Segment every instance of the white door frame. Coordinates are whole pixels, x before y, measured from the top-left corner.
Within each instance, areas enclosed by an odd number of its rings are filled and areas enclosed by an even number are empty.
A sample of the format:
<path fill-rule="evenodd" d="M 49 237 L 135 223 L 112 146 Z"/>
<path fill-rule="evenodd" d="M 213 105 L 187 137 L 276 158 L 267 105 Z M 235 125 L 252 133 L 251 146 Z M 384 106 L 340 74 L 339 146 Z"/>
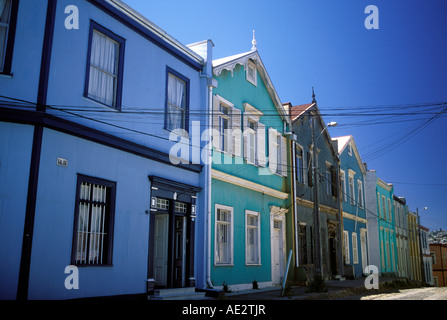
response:
<path fill-rule="evenodd" d="M 281 221 L 281 235 L 280 235 L 282 242 L 282 251 L 280 257 L 282 261 L 282 266 L 285 266 L 280 271 L 280 281 L 284 278 L 284 274 L 286 263 L 286 236 L 285 231 L 286 227 L 285 222 L 285 215 L 288 210 L 275 206 L 270 206 L 270 227 L 271 257 L 271 275 L 272 283 L 273 285 L 274 269 L 274 265 L 272 257 L 273 257 L 273 253 L 276 248 L 274 248 L 274 240 L 273 242 L 274 234 L 274 221 Z"/>

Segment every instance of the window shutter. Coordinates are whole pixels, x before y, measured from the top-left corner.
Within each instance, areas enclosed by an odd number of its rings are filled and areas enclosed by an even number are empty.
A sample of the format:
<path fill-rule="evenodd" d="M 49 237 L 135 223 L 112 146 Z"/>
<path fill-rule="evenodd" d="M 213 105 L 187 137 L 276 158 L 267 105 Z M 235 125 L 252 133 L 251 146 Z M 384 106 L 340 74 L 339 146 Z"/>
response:
<path fill-rule="evenodd" d="M 242 122 L 241 114 L 241 110 L 238 109 L 233 107 L 232 110 L 232 117 L 231 121 L 232 125 L 232 148 L 231 153 L 235 155 L 236 156 L 241 156 L 241 120 Z"/>
<path fill-rule="evenodd" d="M 272 173 L 277 173 L 278 171 L 278 162 L 277 164 L 278 158 L 278 148 L 273 144 L 278 141 L 277 140 L 277 135 L 278 133 L 276 129 L 270 127 L 268 132 L 269 136 L 268 138 L 269 140 L 269 168 Z"/>
<path fill-rule="evenodd" d="M 287 151 L 287 140 L 286 138 L 281 136 L 281 166 L 280 171 L 282 175 L 282 176 L 287 177 L 288 170 Z"/>
<path fill-rule="evenodd" d="M 220 137 L 219 126 L 219 122 L 220 116 L 219 118 L 220 110 L 219 111 L 220 104 L 220 100 L 216 97 L 218 96 L 213 96 L 213 110 L 212 121 L 212 125 L 213 133 L 212 131 L 213 143 L 213 147 L 219 149 L 220 149 Z"/>
<path fill-rule="evenodd" d="M 257 153 L 256 157 L 257 159 L 257 163 L 261 166 L 265 167 L 267 163 L 266 155 L 266 151 L 265 130 L 265 125 L 261 123 L 258 122 L 257 127 L 258 125 L 256 136 L 257 134 L 257 149 L 256 147 Z"/>
<path fill-rule="evenodd" d="M 248 116 L 245 114 L 242 115 L 243 128 L 244 132 L 243 133 L 243 140 L 244 146 L 243 144 L 244 155 L 244 159 L 247 160 L 248 152 L 248 143 L 247 139 L 248 139 L 247 135 L 248 131 L 247 132 L 248 124 Z"/>

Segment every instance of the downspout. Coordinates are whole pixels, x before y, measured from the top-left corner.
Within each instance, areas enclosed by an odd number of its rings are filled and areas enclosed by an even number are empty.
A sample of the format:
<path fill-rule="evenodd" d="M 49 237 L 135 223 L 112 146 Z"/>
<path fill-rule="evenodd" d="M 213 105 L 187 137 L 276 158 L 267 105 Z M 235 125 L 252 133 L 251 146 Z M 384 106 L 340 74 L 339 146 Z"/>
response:
<path fill-rule="evenodd" d="M 298 233 L 298 216 L 296 200 L 296 169 L 297 171 L 296 164 L 295 147 L 295 142 L 296 141 L 292 140 L 292 174 L 292 194 L 293 200 L 292 204 L 294 219 L 294 230 L 295 262 L 295 267 L 299 267 L 299 258 L 298 251 L 299 247 L 298 238 L 299 240 Z"/>
<path fill-rule="evenodd" d="M 207 224 L 208 228 L 207 241 L 207 259 L 206 282 L 208 287 L 213 288 L 211 281 L 211 219 L 212 214 L 211 209 L 212 205 L 211 200 L 211 193 L 212 179 L 211 175 L 212 155 L 212 143 L 211 145 L 212 137 L 212 102 L 212 93 L 213 85 L 208 84 L 208 119 L 208 140 L 209 144 L 208 157 L 208 164 L 206 165 L 208 177 L 208 193 Z"/>

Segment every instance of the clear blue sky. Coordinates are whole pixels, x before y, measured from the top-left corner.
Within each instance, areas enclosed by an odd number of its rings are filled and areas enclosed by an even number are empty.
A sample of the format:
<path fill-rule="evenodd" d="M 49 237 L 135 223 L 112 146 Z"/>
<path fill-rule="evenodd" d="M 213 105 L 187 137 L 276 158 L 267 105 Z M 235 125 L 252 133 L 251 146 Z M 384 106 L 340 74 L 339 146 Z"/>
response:
<path fill-rule="evenodd" d="M 125 0 L 125 2 L 185 45 L 210 38 L 215 45 L 213 54 L 215 59 L 251 50 L 252 30 L 255 29 L 258 50 L 281 100 L 295 104 L 309 103 L 311 99 L 311 87 L 315 87 L 316 99 L 326 122 L 337 121 L 339 126 L 330 130 L 332 137 L 353 134 L 361 155 L 368 164 L 368 169 L 375 169 L 382 180 L 394 184 L 396 196 L 406 197 L 410 210 L 420 209 L 422 224 L 432 229 L 447 228 L 447 214 L 445 203 L 447 196 L 447 172 L 445 168 L 447 155 L 447 113 L 422 126 L 424 122 L 437 115 L 442 109 L 442 105 L 419 107 L 415 105 L 447 102 L 447 0 L 280 0 L 273 1 L 255 0 L 221 1 L 199 0 L 184 1 L 174 0 Z M 379 30 L 367 30 L 363 24 L 367 16 L 364 12 L 367 5 L 375 5 L 379 10 Z M 358 116 L 357 111 L 368 111 L 370 115 Z"/>

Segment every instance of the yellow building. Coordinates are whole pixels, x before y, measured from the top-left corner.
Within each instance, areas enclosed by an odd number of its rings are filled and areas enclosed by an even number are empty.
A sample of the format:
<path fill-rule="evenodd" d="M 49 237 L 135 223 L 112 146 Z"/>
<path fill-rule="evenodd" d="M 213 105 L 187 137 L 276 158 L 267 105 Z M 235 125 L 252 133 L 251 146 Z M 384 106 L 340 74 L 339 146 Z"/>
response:
<path fill-rule="evenodd" d="M 421 273 L 421 261 L 419 240 L 418 231 L 418 219 L 417 214 L 410 211 L 408 214 L 408 232 L 410 260 L 409 263 L 410 266 L 409 271 L 409 276 L 411 280 L 422 280 Z"/>

